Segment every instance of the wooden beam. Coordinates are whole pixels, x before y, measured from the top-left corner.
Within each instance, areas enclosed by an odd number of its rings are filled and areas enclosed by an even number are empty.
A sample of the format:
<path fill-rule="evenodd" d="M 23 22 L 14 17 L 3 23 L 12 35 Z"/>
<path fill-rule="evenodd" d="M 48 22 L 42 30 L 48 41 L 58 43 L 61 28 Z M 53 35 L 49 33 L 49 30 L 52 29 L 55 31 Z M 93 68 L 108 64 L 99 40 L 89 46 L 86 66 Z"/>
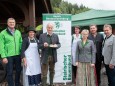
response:
<path fill-rule="evenodd" d="M 0 3 L 0 5 L 3 9 L 4 11 L 5 9 L 6 13 L 8 13 L 9 15 L 13 15 L 12 14 L 8 8 L 8 6 L 7 8 L 4 4 L 3 6 L 3 3 Z"/>
<path fill-rule="evenodd" d="M 46 0 L 44 0 L 45 6 L 48 13 L 49 13 L 49 10 Z"/>
<path fill-rule="evenodd" d="M 25 21 L 24 19 L 23 24 L 25 27 L 29 26 L 29 12 L 27 8 L 23 2 L 23 0 L 2 0 L 0 1 L 7 2 L 17 5 L 23 12 L 25 17 Z"/>
<path fill-rule="evenodd" d="M 29 20 L 30 26 L 34 27 L 34 29 L 36 25 L 35 22 L 35 0 L 29 0 Z"/>

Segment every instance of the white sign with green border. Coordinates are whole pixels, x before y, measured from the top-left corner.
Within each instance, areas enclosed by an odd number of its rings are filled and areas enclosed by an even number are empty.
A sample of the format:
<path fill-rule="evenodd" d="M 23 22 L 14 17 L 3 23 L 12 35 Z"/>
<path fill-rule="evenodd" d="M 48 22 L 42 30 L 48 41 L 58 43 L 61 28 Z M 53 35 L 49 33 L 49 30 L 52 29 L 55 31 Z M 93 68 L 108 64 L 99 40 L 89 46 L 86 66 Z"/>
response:
<path fill-rule="evenodd" d="M 43 14 L 43 32 L 46 32 L 46 27 L 48 23 L 53 23 L 54 25 L 54 27 L 53 32 L 59 36 L 59 38 L 61 45 L 61 49 L 60 47 L 57 51 L 57 57 L 58 61 L 55 65 L 55 70 L 54 83 L 62 83 L 71 82 L 72 80 L 72 70 L 71 63 L 72 65 L 71 56 L 71 14 Z"/>

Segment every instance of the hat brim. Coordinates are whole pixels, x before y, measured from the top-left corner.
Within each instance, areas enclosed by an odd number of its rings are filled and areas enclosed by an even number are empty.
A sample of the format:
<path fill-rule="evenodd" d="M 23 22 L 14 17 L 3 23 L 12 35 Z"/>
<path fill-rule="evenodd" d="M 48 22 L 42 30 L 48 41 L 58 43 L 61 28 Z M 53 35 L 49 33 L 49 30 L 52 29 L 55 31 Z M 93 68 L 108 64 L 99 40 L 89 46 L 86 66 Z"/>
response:
<path fill-rule="evenodd" d="M 31 31 L 35 32 L 36 34 L 36 31 L 34 30 L 29 30 L 28 33 Z"/>

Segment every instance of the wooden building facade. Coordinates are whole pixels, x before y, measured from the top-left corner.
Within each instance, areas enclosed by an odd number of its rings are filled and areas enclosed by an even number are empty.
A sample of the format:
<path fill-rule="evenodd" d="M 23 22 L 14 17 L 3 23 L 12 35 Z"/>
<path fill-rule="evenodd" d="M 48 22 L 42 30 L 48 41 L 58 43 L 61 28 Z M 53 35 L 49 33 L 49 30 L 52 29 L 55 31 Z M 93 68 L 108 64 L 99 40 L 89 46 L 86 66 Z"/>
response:
<path fill-rule="evenodd" d="M 19 23 L 23 24 L 24 27 L 31 26 L 36 27 L 36 24 L 42 21 L 42 14 L 45 13 L 52 13 L 51 4 L 50 5 L 50 0 L 0 0 L 0 24 L 6 24 L 7 19 L 10 17 L 11 17 L 15 18 L 17 23 Z"/>

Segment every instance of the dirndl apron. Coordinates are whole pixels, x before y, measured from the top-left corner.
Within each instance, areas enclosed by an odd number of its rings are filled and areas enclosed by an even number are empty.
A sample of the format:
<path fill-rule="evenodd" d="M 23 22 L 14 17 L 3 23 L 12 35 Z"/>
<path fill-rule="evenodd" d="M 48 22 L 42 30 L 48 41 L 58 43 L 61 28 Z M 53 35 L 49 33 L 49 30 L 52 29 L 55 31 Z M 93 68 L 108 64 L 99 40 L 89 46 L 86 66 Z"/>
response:
<path fill-rule="evenodd" d="M 25 52 L 25 55 L 27 63 L 27 67 L 23 66 L 23 86 L 29 86 L 28 77 L 29 76 L 31 76 L 41 74 L 41 68 L 40 63 L 40 59 L 38 51 L 38 47 L 37 42 L 35 43 L 31 43 L 29 39 L 30 44 L 29 45 L 29 46 Z"/>

